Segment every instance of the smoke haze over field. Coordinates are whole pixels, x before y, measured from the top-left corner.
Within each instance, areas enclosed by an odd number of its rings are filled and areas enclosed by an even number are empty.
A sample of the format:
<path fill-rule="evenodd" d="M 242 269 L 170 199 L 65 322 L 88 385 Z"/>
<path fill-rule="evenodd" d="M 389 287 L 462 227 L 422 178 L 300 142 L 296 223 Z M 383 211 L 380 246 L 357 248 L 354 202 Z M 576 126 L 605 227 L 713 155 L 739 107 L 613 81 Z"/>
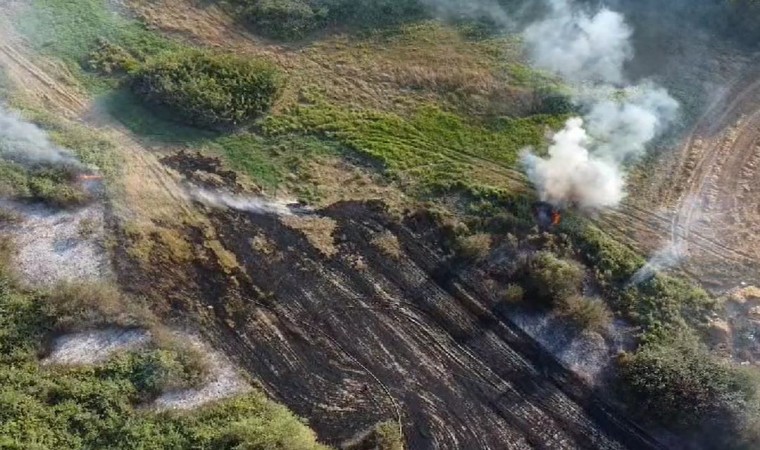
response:
<path fill-rule="evenodd" d="M 550 0 L 550 13 L 546 18 L 531 25 L 524 31 L 524 37 L 532 60 L 537 66 L 559 74 L 569 81 L 577 83 L 589 81 L 596 81 L 618 84 L 623 82 L 623 64 L 634 56 L 630 40 L 633 30 L 626 24 L 623 15 L 604 8 L 592 15 L 570 4 L 568 0 Z"/>
<path fill-rule="evenodd" d="M 81 166 L 81 164 L 70 151 L 57 146 L 51 142 L 47 134 L 37 126 L 24 120 L 21 116 L 0 106 L 0 158 L 24 164 L 44 163 L 53 164 L 63 164 L 73 166 Z"/>
<path fill-rule="evenodd" d="M 632 30 L 626 23 L 622 15 L 604 8 L 593 14 L 581 9 L 567 0 L 550 0 L 551 9 L 547 17 L 526 28 L 524 36 L 528 52 L 536 65 L 556 73 L 575 85 L 583 95 L 576 95 L 576 102 L 586 111 L 585 120 L 574 118 L 568 120 L 564 129 L 556 134 L 545 160 L 528 151 L 524 153 L 522 160 L 527 173 L 543 200 L 561 206 L 576 205 L 582 208 L 594 209 L 616 207 L 625 195 L 625 177 L 624 164 L 643 155 L 647 145 L 675 120 L 679 105 L 665 90 L 651 82 L 620 88 L 616 87 L 625 82 L 624 66 L 633 56 L 631 42 Z M 582 89 L 580 83 L 592 83 Z"/>

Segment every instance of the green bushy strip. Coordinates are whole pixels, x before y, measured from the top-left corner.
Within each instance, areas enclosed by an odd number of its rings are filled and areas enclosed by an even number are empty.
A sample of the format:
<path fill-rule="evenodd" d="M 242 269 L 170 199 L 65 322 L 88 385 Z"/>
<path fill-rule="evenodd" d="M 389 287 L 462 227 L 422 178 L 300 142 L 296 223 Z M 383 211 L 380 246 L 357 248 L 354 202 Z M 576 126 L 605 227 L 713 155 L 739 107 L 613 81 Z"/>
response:
<path fill-rule="evenodd" d="M 57 207 L 73 207 L 87 203 L 90 199 L 90 195 L 80 186 L 76 184 L 77 170 L 64 166 L 54 166 L 40 165 L 29 168 L 8 161 L 0 160 L 0 195 L 15 198 L 19 200 L 38 201 Z"/>
<path fill-rule="evenodd" d="M 133 76 L 131 82 L 132 90 L 146 102 L 167 108 L 181 117 L 184 121 L 198 126 L 211 128 L 237 126 L 248 123 L 272 106 L 281 88 L 282 78 L 278 70 L 269 62 L 254 58 L 244 58 L 226 54 L 216 54 L 198 51 L 177 51 L 163 54 L 147 61 Z"/>
<path fill-rule="evenodd" d="M 313 7 L 310 2 L 299 0 L 259 0 L 243 2 L 243 17 L 253 30 L 263 35 L 279 39 L 298 39 L 319 28 L 325 23 L 327 10 Z"/>
<path fill-rule="evenodd" d="M 471 123 L 459 116 L 431 106 L 422 108 L 411 117 L 403 117 L 395 114 L 369 110 L 350 110 L 331 106 L 317 97 L 312 105 L 296 107 L 284 114 L 267 118 L 263 127 L 265 133 L 272 136 L 302 134 L 327 138 L 382 164 L 389 175 L 429 192 L 433 190 L 445 191 L 458 190 L 475 192 L 482 188 L 490 192 L 503 186 L 478 179 L 472 172 L 486 164 L 501 170 L 515 166 L 520 150 L 526 147 L 542 145 L 545 131 L 561 124 L 561 117 L 539 115 L 516 119 L 505 118 L 490 126 Z"/>
<path fill-rule="evenodd" d="M 238 6 L 239 14 L 254 32 L 273 38 L 290 40 L 302 38 L 308 34 L 332 24 L 356 26 L 375 26 L 386 25 L 423 16 L 425 9 L 421 0 L 236 0 L 232 2 Z"/>

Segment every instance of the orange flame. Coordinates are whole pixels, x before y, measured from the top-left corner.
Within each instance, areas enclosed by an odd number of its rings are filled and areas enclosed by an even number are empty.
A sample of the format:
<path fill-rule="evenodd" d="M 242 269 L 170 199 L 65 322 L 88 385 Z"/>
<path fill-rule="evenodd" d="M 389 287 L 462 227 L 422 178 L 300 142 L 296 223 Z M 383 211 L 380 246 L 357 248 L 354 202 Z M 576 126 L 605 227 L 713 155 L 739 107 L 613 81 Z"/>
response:
<path fill-rule="evenodd" d="M 554 225 L 555 226 L 560 224 L 562 219 L 561 214 L 561 213 L 557 211 L 553 211 L 552 214 L 552 225 Z"/>

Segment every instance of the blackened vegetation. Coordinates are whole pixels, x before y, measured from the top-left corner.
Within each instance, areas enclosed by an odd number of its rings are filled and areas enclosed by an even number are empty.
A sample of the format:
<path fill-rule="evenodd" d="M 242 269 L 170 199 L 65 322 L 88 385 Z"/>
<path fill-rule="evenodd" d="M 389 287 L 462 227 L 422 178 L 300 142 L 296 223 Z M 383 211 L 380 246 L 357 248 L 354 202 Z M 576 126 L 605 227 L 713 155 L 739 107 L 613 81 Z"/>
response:
<path fill-rule="evenodd" d="M 505 442 L 528 448 L 657 448 L 647 435 L 605 403 L 502 316 L 496 303 L 487 294 L 476 271 L 462 273 L 451 268 L 443 246 L 448 240 L 428 214 L 411 215 L 402 222 L 392 218 L 380 203 L 344 202 L 318 212 L 338 224 L 333 235 L 339 253 L 329 258 L 314 248 L 302 232 L 289 228 L 278 217 L 231 211 L 207 211 L 220 244 L 234 255 L 239 267 L 231 269 L 206 247 L 204 230 L 189 228 L 186 234 L 201 254 L 191 264 L 179 266 L 154 252 L 147 268 L 138 264 L 122 265 L 119 270 L 122 284 L 167 301 L 166 315 L 200 320 L 217 345 L 233 357 L 278 400 L 308 420 L 324 441 L 338 445 L 384 421 L 401 421 L 409 448 L 503 448 Z M 390 232 L 398 239 L 403 255 L 392 259 L 370 242 L 377 233 Z M 270 245 L 252 245 L 254 237 Z"/>

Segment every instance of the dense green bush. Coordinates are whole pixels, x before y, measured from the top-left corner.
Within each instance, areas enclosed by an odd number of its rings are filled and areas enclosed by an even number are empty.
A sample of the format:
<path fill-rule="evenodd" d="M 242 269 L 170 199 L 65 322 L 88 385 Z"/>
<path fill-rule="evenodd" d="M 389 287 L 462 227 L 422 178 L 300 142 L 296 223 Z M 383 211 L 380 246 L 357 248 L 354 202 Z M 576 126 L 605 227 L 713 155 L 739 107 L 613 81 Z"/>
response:
<path fill-rule="evenodd" d="M 710 445 L 719 448 L 731 448 L 739 445 L 733 439 L 740 435 L 744 439 L 749 438 L 745 433 L 755 425 L 758 417 L 757 374 L 749 371 L 734 367 L 717 359 L 694 337 L 687 332 L 671 333 L 652 342 L 647 343 L 634 354 L 621 356 L 621 387 L 634 411 L 642 418 L 654 424 L 671 426 L 685 430 L 707 429 L 712 438 L 719 438 L 723 442 L 715 442 Z"/>
<path fill-rule="evenodd" d="M 299 39 L 312 32 L 330 25 L 353 26 L 377 26 L 391 24 L 421 16 L 425 10 L 423 2 L 419 0 L 235 0 L 244 21 L 249 24 L 254 32 L 278 39 Z"/>
<path fill-rule="evenodd" d="M 318 28 L 324 23 L 326 10 L 319 8 L 315 9 L 310 3 L 302 0 L 258 0 L 244 8 L 244 17 L 255 32 L 267 36 L 280 39 L 297 39 Z"/>
<path fill-rule="evenodd" d="M 133 91 L 147 102 L 169 109 L 190 124 L 213 128 L 243 125 L 250 122 L 271 107 L 278 95 L 282 84 L 281 73 L 270 63 L 260 59 L 239 57 L 227 54 L 220 55 L 197 51 L 180 51 L 167 53 L 148 60 L 132 77 L 131 85 Z"/>
<path fill-rule="evenodd" d="M 558 302 L 579 294 L 585 274 L 583 269 L 578 263 L 558 258 L 554 253 L 543 251 L 530 256 L 527 260 L 519 276 L 524 282 L 525 293 L 528 298 L 534 299 L 544 305 L 555 306 Z"/>

